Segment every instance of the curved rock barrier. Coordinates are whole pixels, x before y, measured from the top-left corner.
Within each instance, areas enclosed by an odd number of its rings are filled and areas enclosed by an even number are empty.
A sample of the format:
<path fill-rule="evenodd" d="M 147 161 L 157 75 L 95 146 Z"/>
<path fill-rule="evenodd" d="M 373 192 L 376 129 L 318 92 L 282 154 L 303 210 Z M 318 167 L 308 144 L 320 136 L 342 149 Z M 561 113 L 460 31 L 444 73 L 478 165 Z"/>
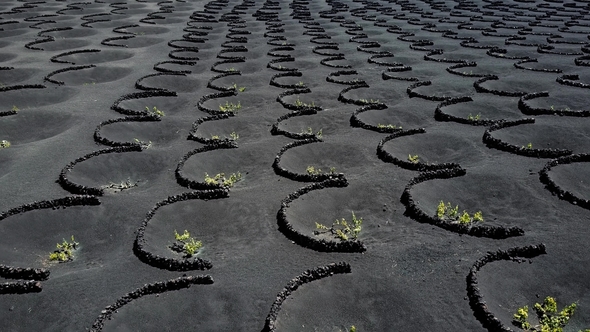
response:
<path fill-rule="evenodd" d="M 485 132 L 482 139 L 485 144 L 489 147 L 523 156 L 539 158 L 555 158 L 572 154 L 572 151 L 567 149 L 542 149 L 530 148 L 507 143 L 492 136 L 492 132 L 511 127 L 526 124 L 535 124 L 535 118 L 527 118 L 519 120 L 499 122 L 489 127 Z"/>
<path fill-rule="evenodd" d="M 590 200 L 588 199 L 581 198 L 569 191 L 563 189 L 549 177 L 549 173 L 552 169 L 560 165 L 582 162 L 590 162 L 590 154 L 576 154 L 562 157 L 549 161 L 539 173 L 540 180 L 551 193 L 561 199 L 586 209 L 590 209 Z"/>
<path fill-rule="evenodd" d="M 57 182 L 66 190 L 74 194 L 85 195 L 101 196 L 105 193 L 103 188 L 88 187 L 74 183 L 67 178 L 67 175 L 76 165 L 89 159 L 100 155 L 113 153 L 140 152 L 145 148 L 143 145 L 139 144 L 138 145 L 120 146 L 94 151 L 79 158 L 65 166 L 60 173 Z"/>
<path fill-rule="evenodd" d="M 342 176 L 334 178 L 331 178 L 321 182 L 316 182 L 300 189 L 290 195 L 282 201 L 280 209 L 277 214 L 279 230 L 289 239 L 301 246 L 314 250 L 322 252 L 362 252 L 366 251 L 365 245 L 359 240 L 345 240 L 340 242 L 314 238 L 302 233 L 294 228 L 288 221 L 286 211 L 292 202 L 302 196 L 312 191 L 330 188 L 347 187 L 348 181 Z"/>
<path fill-rule="evenodd" d="M 452 163 L 430 164 L 420 162 L 411 162 L 406 160 L 402 160 L 393 156 L 384 149 L 384 144 L 396 138 L 412 135 L 426 133 L 426 130 L 422 128 L 417 129 L 405 130 L 401 130 L 381 140 L 377 148 L 377 155 L 382 161 L 393 164 L 405 169 L 419 171 L 433 171 L 443 169 L 460 168 L 460 164 Z"/>
<path fill-rule="evenodd" d="M 464 234 L 477 237 L 484 237 L 496 239 L 502 239 L 524 235 L 524 231 L 520 227 L 485 226 L 456 223 L 441 219 L 435 216 L 428 215 L 420 209 L 410 193 L 414 185 L 427 181 L 435 179 L 446 179 L 465 175 L 467 171 L 458 167 L 439 170 L 422 172 L 419 176 L 413 178 L 405 188 L 400 200 L 405 205 L 406 209 L 405 215 L 421 223 L 426 223 L 460 234 Z"/>
<path fill-rule="evenodd" d="M 50 274 L 50 270 L 44 269 L 28 268 L 18 267 L 0 264 L 0 277 L 8 279 L 25 279 L 12 282 L 0 283 L 0 294 L 22 294 L 42 291 L 42 285 L 40 281 L 48 280 Z M 40 201 L 26 204 L 0 213 L 0 221 L 14 215 L 30 211 L 42 209 L 54 209 L 65 208 L 73 206 L 88 206 L 99 205 L 100 201 L 95 196 L 71 196 L 52 200 Z"/>
<path fill-rule="evenodd" d="M 555 109 L 551 107 L 547 108 L 539 108 L 530 106 L 527 102 L 529 100 L 545 97 L 549 97 L 549 92 L 543 91 L 545 92 L 538 92 L 526 94 L 521 97 L 518 103 L 518 107 L 521 112 L 526 115 L 556 115 L 565 116 L 586 117 L 590 117 L 590 110 L 581 110 L 559 109 Z"/>
<path fill-rule="evenodd" d="M 265 324 L 261 332 L 272 332 L 277 330 L 276 322 L 281 309 L 281 307 L 285 300 L 289 297 L 301 286 L 307 283 L 326 278 L 336 274 L 340 274 L 351 273 L 351 268 L 349 264 L 344 262 L 340 262 L 314 268 L 306 271 L 290 280 L 288 284 L 278 293 L 275 301 L 272 305 L 269 314 L 265 320 Z"/>
<path fill-rule="evenodd" d="M 113 304 L 106 307 L 101 312 L 94 322 L 90 330 L 96 332 L 103 330 L 105 322 L 111 319 L 114 313 L 124 306 L 129 304 L 133 301 L 147 295 L 158 294 L 166 292 L 184 289 L 188 288 L 192 285 L 204 285 L 213 284 L 214 282 L 212 277 L 208 275 L 201 275 L 197 276 L 185 276 L 173 279 L 167 281 L 148 284 L 124 295 Z"/>
<path fill-rule="evenodd" d="M 171 271 L 179 271 L 202 270 L 209 269 L 213 266 L 210 261 L 197 257 L 180 259 L 165 257 L 154 254 L 145 248 L 146 243 L 145 232 L 149 222 L 153 217 L 159 208 L 178 202 L 195 199 L 206 200 L 224 198 L 229 196 L 229 189 L 218 189 L 216 190 L 207 190 L 190 192 L 168 197 L 168 198 L 157 203 L 148 213 L 137 232 L 136 238 L 133 245 L 133 253 L 143 262 L 154 267 Z"/>
<path fill-rule="evenodd" d="M 521 247 L 517 247 L 506 250 L 498 250 L 494 252 L 489 252 L 484 256 L 476 261 L 471 268 L 469 273 L 466 278 L 467 284 L 467 293 L 470 305 L 476 318 L 481 322 L 482 326 L 490 331 L 497 331 L 508 332 L 513 330 L 504 325 L 499 319 L 495 317 L 488 307 L 478 286 L 477 274 L 482 267 L 491 262 L 503 260 L 509 260 L 519 262 L 524 261 L 525 258 L 530 259 L 546 253 L 546 249 L 544 244 L 533 245 Z"/>

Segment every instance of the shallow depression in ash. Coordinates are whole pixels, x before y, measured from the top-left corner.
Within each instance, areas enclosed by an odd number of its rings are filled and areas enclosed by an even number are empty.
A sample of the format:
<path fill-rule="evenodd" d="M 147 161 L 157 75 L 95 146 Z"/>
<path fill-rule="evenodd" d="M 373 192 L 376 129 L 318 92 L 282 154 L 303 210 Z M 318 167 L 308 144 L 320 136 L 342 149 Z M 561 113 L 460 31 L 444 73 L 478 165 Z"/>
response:
<path fill-rule="evenodd" d="M 514 328 L 511 322 L 517 309 L 527 305 L 529 309 L 529 321 L 533 322 L 535 313 L 532 307 L 536 303 L 540 303 L 548 296 L 555 297 L 559 312 L 566 306 L 576 302 L 578 307 L 564 330 L 578 331 L 590 327 L 590 311 L 586 310 L 590 305 L 590 288 L 587 282 L 587 274 L 584 268 L 590 263 L 584 254 L 570 248 L 561 248 L 552 246 L 547 248 L 548 254 L 536 257 L 519 264 L 515 262 L 502 260 L 486 264 L 478 274 L 478 285 L 485 301 L 492 312 L 502 323 L 508 327 Z M 562 256 L 567 251 L 567 259 Z"/>
<path fill-rule="evenodd" d="M 109 153 L 96 156 L 88 159 L 75 165 L 70 172 L 67 173 L 67 178 L 72 182 L 80 185 L 97 188 L 107 186 L 117 186 L 128 181 L 138 187 L 149 186 L 152 181 L 155 181 L 165 173 L 167 169 L 173 167 L 174 162 L 165 154 L 148 149 L 143 152 Z M 125 190 L 138 189 L 133 186 Z"/>
<path fill-rule="evenodd" d="M 459 205 L 459 213 L 466 211 L 471 215 L 481 210 L 484 220 L 481 226 L 501 226 L 508 227 L 517 226 L 526 230 L 533 228 L 543 222 L 548 216 L 554 214 L 553 207 L 545 204 L 537 189 L 530 186 L 527 181 L 514 178 L 501 173 L 493 174 L 470 173 L 468 168 L 467 175 L 448 179 L 436 179 L 423 182 L 414 186 L 411 190 L 412 196 L 421 210 L 428 215 L 435 216 L 439 202 L 450 203 L 454 207 Z"/>
<path fill-rule="evenodd" d="M 384 150 L 389 153 L 394 157 L 404 161 L 408 161 L 409 156 L 418 156 L 419 163 L 432 164 L 455 163 L 465 167 L 479 163 L 485 159 L 485 155 L 480 143 L 460 136 L 443 133 L 431 133 L 427 131 L 426 133 L 397 137 L 385 143 Z"/>

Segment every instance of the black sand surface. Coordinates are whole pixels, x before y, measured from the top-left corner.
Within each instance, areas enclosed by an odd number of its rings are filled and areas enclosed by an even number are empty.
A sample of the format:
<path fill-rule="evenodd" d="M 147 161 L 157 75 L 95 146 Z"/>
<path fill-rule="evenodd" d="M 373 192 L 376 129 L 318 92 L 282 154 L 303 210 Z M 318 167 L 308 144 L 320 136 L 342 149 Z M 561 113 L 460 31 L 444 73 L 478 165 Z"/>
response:
<path fill-rule="evenodd" d="M 377 0 L 373 1 L 283 1 L 5 0 L 0 7 L 0 212 L 0 331 L 348 331 L 353 324 L 358 331 L 519 331 L 511 322 L 516 309 L 555 296 L 560 308 L 575 301 L 578 306 L 565 331 L 590 328 L 590 167 L 590 4 L 586 0 L 450 1 Z M 364 220 L 358 237 L 341 240 L 330 234 L 313 234 L 317 226 L 354 215 Z M 439 201 L 450 202 L 469 212 L 481 211 L 485 220 L 462 224 L 435 216 Z M 190 259 L 171 249 L 175 233 L 186 230 L 204 246 Z M 73 236 L 79 244 L 70 261 L 59 263 L 48 259 L 56 244 Z M 204 175 L 241 173 L 241 179 L 231 187 L 207 182 Z"/>

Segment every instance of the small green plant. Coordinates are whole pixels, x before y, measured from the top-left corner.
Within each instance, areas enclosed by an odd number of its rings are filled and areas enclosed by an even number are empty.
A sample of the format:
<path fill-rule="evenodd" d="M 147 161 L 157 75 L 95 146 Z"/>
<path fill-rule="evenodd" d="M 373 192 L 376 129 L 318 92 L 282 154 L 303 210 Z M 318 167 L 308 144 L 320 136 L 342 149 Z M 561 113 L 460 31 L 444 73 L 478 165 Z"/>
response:
<path fill-rule="evenodd" d="M 195 238 L 191 237 L 189 232 L 185 229 L 183 234 L 179 234 L 175 229 L 174 233 L 176 242 L 169 247 L 174 251 L 181 253 L 184 253 L 185 257 L 189 258 L 196 254 L 203 246 L 202 241 L 197 241 Z"/>
<path fill-rule="evenodd" d="M 313 166 L 307 166 L 306 171 L 309 175 L 319 175 L 323 173 L 324 172 L 320 169 Z M 334 167 L 330 167 L 330 173 L 333 174 L 336 172 L 336 168 Z"/>
<path fill-rule="evenodd" d="M 322 174 L 322 170 L 313 166 L 307 166 L 306 171 L 309 175 L 317 175 Z"/>
<path fill-rule="evenodd" d="M 371 99 L 370 100 L 366 99 L 360 99 L 358 100 L 362 102 L 362 103 L 369 104 L 375 104 L 379 103 L 379 100 L 375 100 Z"/>
<path fill-rule="evenodd" d="M 528 143 L 526 146 L 522 146 L 522 149 L 532 149 L 533 147 L 532 143 Z"/>
<path fill-rule="evenodd" d="M 298 107 L 315 107 L 315 103 L 312 101 L 310 104 L 303 102 L 298 98 L 295 102 L 295 105 Z"/>
<path fill-rule="evenodd" d="M 380 129 L 402 129 L 401 125 L 400 127 L 399 127 L 395 125 L 391 124 L 382 124 L 380 123 L 376 126 Z"/>
<path fill-rule="evenodd" d="M 454 208 L 450 202 L 444 203 L 444 201 L 440 201 L 437 207 L 436 216 L 440 219 L 449 221 L 453 222 L 457 222 L 461 224 L 469 224 L 473 222 L 483 222 L 484 218 L 482 212 L 480 211 L 475 212 L 472 216 L 464 210 L 463 213 L 459 214 L 459 207 L 457 204 Z"/>
<path fill-rule="evenodd" d="M 103 188 L 109 189 L 113 189 L 115 191 L 121 191 L 129 189 L 137 186 L 139 182 L 133 182 L 129 177 L 127 180 L 119 182 L 120 183 L 114 183 L 112 182 L 108 185 L 103 186 Z"/>
<path fill-rule="evenodd" d="M 242 108 L 241 103 L 241 102 L 236 103 L 238 104 L 231 103 L 228 101 L 226 101 L 224 105 L 219 105 L 219 110 L 223 112 L 235 112 Z"/>
<path fill-rule="evenodd" d="M 408 157 L 408 161 L 414 164 L 415 164 L 419 163 L 420 159 L 419 161 L 419 156 L 417 155 L 413 155 L 409 154 Z"/>
<path fill-rule="evenodd" d="M 552 110 L 554 110 L 554 106 L 552 104 L 550 107 L 550 110 L 554 111 Z"/>
<path fill-rule="evenodd" d="M 299 81 L 299 82 L 295 84 L 296 86 L 300 87 L 304 87 L 305 85 L 303 81 Z"/>
<path fill-rule="evenodd" d="M 313 130 L 311 127 L 308 127 L 307 130 L 303 130 L 299 133 L 303 134 L 314 135 Z M 323 130 L 321 127 L 315 134 L 316 137 L 318 138 L 322 138 L 323 134 Z"/>
<path fill-rule="evenodd" d="M 478 114 L 474 116 L 471 114 L 469 114 L 467 118 L 467 119 L 472 121 L 476 121 L 480 120 L 481 116 L 481 114 Z"/>
<path fill-rule="evenodd" d="M 227 178 L 226 178 L 224 173 L 219 173 L 212 177 L 205 173 L 205 183 L 210 185 L 214 185 L 228 187 L 233 187 L 234 184 L 240 180 L 241 180 L 242 176 L 240 172 L 236 172 L 238 173 L 233 173 Z"/>
<path fill-rule="evenodd" d="M 230 72 L 234 72 L 237 70 L 235 68 L 231 67 L 228 69 L 226 70 Z"/>
<path fill-rule="evenodd" d="M 466 211 L 462 211 L 464 212 L 459 216 L 458 222 L 462 224 L 467 224 L 471 222 L 472 220 L 471 216 Z"/>
<path fill-rule="evenodd" d="M 5 140 L 0 140 L 0 148 L 7 148 L 11 146 L 11 143 L 9 141 Z"/>
<path fill-rule="evenodd" d="M 573 315 L 577 306 L 577 303 L 573 303 L 558 312 L 557 309 L 557 301 L 552 297 L 548 296 L 544 299 L 543 304 L 537 303 L 533 306 L 539 324 L 533 326 L 529 321 L 529 308 L 525 305 L 524 307 L 518 308 L 516 313 L 514 314 L 512 324 L 526 331 L 533 332 L 562 332 L 565 326 Z M 585 329 L 584 332 L 590 331 L 590 329 Z"/>
<path fill-rule="evenodd" d="M 357 218 L 354 212 L 352 212 L 352 220 L 353 221 L 349 222 L 343 218 L 339 220 L 334 221 L 331 227 L 326 226 L 317 222 L 316 223 L 316 231 L 314 231 L 315 236 L 320 234 L 329 233 L 333 235 L 342 241 L 346 241 L 351 238 L 356 239 L 362 228 L 362 218 Z"/>
<path fill-rule="evenodd" d="M 483 215 L 481 211 L 478 211 L 474 213 L 473 217 L 473 221 L 482 222 L 483 222 Z"/>
<path fill-rule="evenodd" d="M 240 92 L 244 92 L 246 89 L 246 87 L 238 87 L 236 83 L 233 83 L 232 88 L 233 86 L 233 89 Z"/>
<path fill-rule="evenodd" d="M 229 138 L 226 136 L 224 136 L 224 139 L 229 140 L 237 141 L 239 139 L 239 135 L 237 133 L 233 132 L 231 132 Z M 221 140 L 221 136 L 220 135 L 216 135 L 212 134 L 211 137 L 212 140 Z"/>
<path fill-rule="evenodd" d="M 21 110 L 15 105 L 13 105 L 11 110 L 14 112 L 18 112 Z"/>
<path fill-rule="evenodd" d="M 147 143 L 138 139 L 139 138 L 134 138 L 134 142 L 140 144 L 144 149 L 148 149 L 148 148 L 152 147 L 152 143 L 153 142 L 149 141 Z"/>
<path fill-rule="evenodd" d="M 79 243 L 75 241 L 73 234 L 71 237 L 71 243 L 64 239 L 63 238 L 63 242 L 56 245 L 57 249 L 49 255 L 49 259 L 52 261 L 64 262 L 69 261 L 73 259 L 73 250 L 76 250 L 79 244 Z"/>
<path fill-rule="evenodd" d="M 350 327 L 349 332 L 356 332 L 357 331 L 355 326 L 354 325 Z"/>
<path fill-rule="evenodd" d="M 165 114 L 164 112 L 160 110 L 156 107 L 154 106 L 151 110 L 150 108 L 146 106 L 145 108 L 148 114 L 153 115 L 160 117 L 165 116 Z"/>

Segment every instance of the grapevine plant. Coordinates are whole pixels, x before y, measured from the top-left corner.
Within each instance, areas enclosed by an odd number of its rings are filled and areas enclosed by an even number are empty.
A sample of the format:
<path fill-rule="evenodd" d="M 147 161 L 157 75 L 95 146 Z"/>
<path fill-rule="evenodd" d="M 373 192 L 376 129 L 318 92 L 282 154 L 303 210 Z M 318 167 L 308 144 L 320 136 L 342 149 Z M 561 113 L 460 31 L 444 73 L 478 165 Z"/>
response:
<path fill-rule="evenodd" d="M 447 221 L 454 222 L 462 224 L 469 224 L 475 222 L 483 222 L 483 216 L 481 211 L 478 211 L 471 215 L 465 210 L 461 213 L 459 213 L 459 207 L 457 204 L 454 208 L 449 201 L 446 205 L 443 201 L 440 201 L 437 207 L 436 215 L 439 219 Z"/>
<path fill-rule="evenodd" d="M 189 258 L 196 254 L 203 246 L 202 241 L 198 241 L 193 237 L 191 237 L 189 232 L 185 229 L 183 234 L 179 234 L 175 229 L 174 233 L 176 242 L 169 247 L 174 251 L 179 253 L 183 253 L 185 258 Z"/>
<path fill-rule="evenodd" d="M 77 249 L 79 243 L 74 240 L 74 236 L 72 234 L 71 239 L 71 243 L 64 239 L 63 238 L 63 242 L 56 245 L 56 250 L 49 255 L 49 259 L 52 261 L 64 262 L 69 261 L 73 259 L 73 251 Z"/>
<path fill-rule="evenodd" d="M 574 313 L 578 303 L 573 303 L 558 312 L 556 300 L 552 297 L 548 296 L 544 299 L 543 304 L 537 303 L 533 306 L 539 324 L 533 326 L 529 321 L 529 308 L 525 305 L 524 307 L 518 308 L 517 312 L 513 315 L 513 324 L 523 330 L 531 332 L 563 332 L 563 329 L 567 324 Z M 590 328 L 589 329 L 581 330 L 578 332 L 590 332 Z"/>
<path fill-rule="evenodd" d="M 353 221 L 349 222 L 344 218 L 334 221 L 331 227 L 326 226 L 317 222 L 316 223 L 316 230 L 313 234 L 318 235 L 328 233 L 333 235 L 342 241 L 346 241 L 352 238 L 356 240 L 358 235 L 362 228 L 362 218 L 357 218 L 354 212 L 352 212 L 352 220 Z"/>
<path fill-rule="evenodd" d="M 224 173 L 219 173 L 212 177 L 205 173 L 205 183 L 209 184 L 210 185 L 217 185 L 225 187 L 233 187 L 234 184 L 240 180 L 241 180 L 242 176 L 240 172 L 236 172 L 238 173 L 233 173 L 227 178 L 226 178 Z"/>

